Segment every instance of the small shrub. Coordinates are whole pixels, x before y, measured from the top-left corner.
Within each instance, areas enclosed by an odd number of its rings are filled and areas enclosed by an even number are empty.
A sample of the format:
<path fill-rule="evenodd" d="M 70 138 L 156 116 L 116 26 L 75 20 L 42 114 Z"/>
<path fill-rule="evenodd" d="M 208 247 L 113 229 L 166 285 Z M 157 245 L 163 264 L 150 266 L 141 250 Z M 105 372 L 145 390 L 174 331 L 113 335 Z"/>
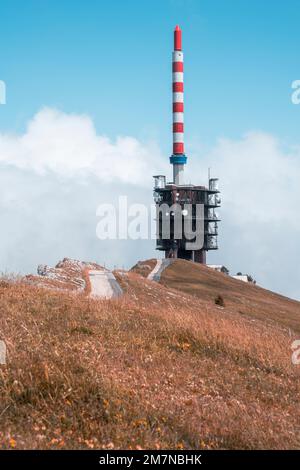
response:
<path fill-rule="evenodd" d="M 223 307 L 225 306 L 225 303 L 222 295 L 218 295 L 215 299 L 215 304 Z"/>

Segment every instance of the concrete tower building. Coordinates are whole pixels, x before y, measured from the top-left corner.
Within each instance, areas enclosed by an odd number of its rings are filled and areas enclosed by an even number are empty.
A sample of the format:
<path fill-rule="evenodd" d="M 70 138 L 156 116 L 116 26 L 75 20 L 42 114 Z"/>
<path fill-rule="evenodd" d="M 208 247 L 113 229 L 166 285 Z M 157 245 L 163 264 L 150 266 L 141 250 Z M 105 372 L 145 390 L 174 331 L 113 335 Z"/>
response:
<path fill-rule="evenodd" d="M 220 201 L 217 178 L 209 178 L 208 187 L 184 183 L 184 166 L 187 162 L 184 147 L 184 94 L 182 38 L 182 31 L 177 25 L 174 32 L 174 45 L 172 65 L 173 143 L 173 152 L 170 158 L 170 162 L 173 167 L 173 181 L 166 183 L 166 177 L 162 175 L 154 176 L 154 200 L 156 204 L 157 214 L 156 220 L 157 226 L 157 249 L 165 252 L 165 258 L 180 258 L 206 264 L 206 251 L 218 249 L 217 239 L 219 219 L 215 209 L 220 206 Z"/>

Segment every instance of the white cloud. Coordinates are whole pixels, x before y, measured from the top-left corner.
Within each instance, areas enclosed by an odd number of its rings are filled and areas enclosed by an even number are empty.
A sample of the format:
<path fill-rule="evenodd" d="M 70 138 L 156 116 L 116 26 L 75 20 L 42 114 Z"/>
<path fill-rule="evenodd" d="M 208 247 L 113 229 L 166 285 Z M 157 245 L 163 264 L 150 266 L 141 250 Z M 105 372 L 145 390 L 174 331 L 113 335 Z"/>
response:
<path fill-rule="evenodd" d="M 274 136 L 261 132 L 250 132 L 239 140 L 221 139 L 209 153 L 201 159 L 191 158 L 189 171 L 195 175 L 209 166 L 213 168 L 213 175 L 219 176 L 222 195 L 220 250 L 212 257 L 231 266 L 234 271 L 242 270 L 254 273 L 261 285 L 300 299 L 300 248 L 298 242 L 300 238 L 300 219 L 299 215 L 300 193 L 300 147 L 284 147 Z"/>
<path fill-rule="evenodd" d="M 105 136 L 97 135 L 94 125 L 90 117 L 84 115 L 66 114 L 57 110 L 46 108 L 36 114 L 29 123 L 25 132 L 22 136 L 0 134 L 0 162 L 22 169 L 31 170 L 41 174 L 52 172 L 65 178 L 83 178 L 95 176 L 102 182 L 119 182 L 145 185 L 145 175 L 151 175 L 156 163 L 159 159 L 159 152 L 157 147 L 152 143 L 143 144 L 133 137 L 117 137 L 115 143 Z"/>
<path fill-rule="evenodd" d="M 90 117 L 67 114 L 51 109 L 43 109 L 30 121 L 24 134 L 20 135 L 0 134 L 0 204 L 1 216 L 0 253 L 0 269 L 25 272 L 34 271 L 38 263 L 53 263 L 65 256 L 120 265 L 130 266 L 139 259 L 154 256 L 154 241 L 99 241 L 96 237 L 96 209 L 98 204 L 114 202 L 119 195 L 129 195 L 130 201 L 148 204 L 152 202 L 152 173 L 171 173 L 167 155 L 162 155 L 156 143 L 143 143 L 132 137 L 119 137 L 114 141 L 97 133 Z M 205 184 L 207 167 L 212 167 L 213 175 L 219 176 L 222 200 L 219 252 L 209 254 L 209 260 L 223 263 L 231 268 L 233 272 L 242 271 L 253 274 L 261 285 L 300 299 L 300 250 L 299 246 L 300 230 L 299 206 L 300 198 L 300 149 L 285 147 L 273 136 L 260 132 L 251 132 L 238 140 L 222 139 L 205 155 L 202 149 L 198 155 L 189 155 L 186 180 L 198 184 Z"/>

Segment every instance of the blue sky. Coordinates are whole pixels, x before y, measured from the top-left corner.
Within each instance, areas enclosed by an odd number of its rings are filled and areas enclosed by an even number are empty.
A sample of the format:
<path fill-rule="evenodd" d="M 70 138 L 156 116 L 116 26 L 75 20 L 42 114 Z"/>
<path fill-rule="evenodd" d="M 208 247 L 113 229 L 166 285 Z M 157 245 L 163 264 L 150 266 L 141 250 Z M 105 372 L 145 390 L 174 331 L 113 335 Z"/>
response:
<path fill-rule="evenodd" d="M 290 100 L 291 82 L 299 77 L 299 47 L 300 1 L 270 2 L 239 0 L 220 1 L 182 0 L 145 1 L 127 0 L 122 1 L 80 0 L 66 1 L 50 0 L 2 0 L 0 10 L 0 78 L 7 83 L 7 106 L 0 109 L 0 129 L 21 131 L 30 116 L 43 106 L 58 107 L 66 112 L 87 113 L 92 116 L 98 129 L 112 137 L 118 134 L 156 137 L 168 156 L 171 148 L 170 121 L 170 65 L 173 26 L 178 23 L 182 26 L 185 55 L 186 115 L 186 144 L 200 138 L 206 144 L 223 135 L 235 137 L 250 129 L 258 129 L 274 133 L 289 143 L 297 142 L 300 117 L 300 107 L 293 106 Z"/>
<path fill-rule="evenodd" d="M 206 183 L 207 167 L 212 167 L 212 175 L 220 177 L 222 200 L 219 252 L 209 255 L 209 262 L 226 264 L 232 273 L 240 271 L 252 274 L 261 285 L 300 300 L 300 220 L 299 216 L 300 188 L 300 105 L 291 104 L 292 82 L 300 78 L 300 0 L 275 1 L 241 0 L 110 0 L 0 0 L 0 79 L 7 85 L 7 102 L 0 111 L 0 271 L 34 272 L 38 263 L 54 264 L 64 256 L 129 267 L 138 260 L 156 256 L 154 241 L 101 241 L 96 238 L 96 208 L 101 203 L 115 201 L 118 195 L 127 194 L 133 202 L 152 203 L 152 174 L 171 171 L 168 161 L 172 149 L 171 116 L 171 59 L 174 25 L 179 24 L 183 31 L 183 45 L 185 57 L 185 149 L 188 157 L 187 178 L 195 184 Z"/>

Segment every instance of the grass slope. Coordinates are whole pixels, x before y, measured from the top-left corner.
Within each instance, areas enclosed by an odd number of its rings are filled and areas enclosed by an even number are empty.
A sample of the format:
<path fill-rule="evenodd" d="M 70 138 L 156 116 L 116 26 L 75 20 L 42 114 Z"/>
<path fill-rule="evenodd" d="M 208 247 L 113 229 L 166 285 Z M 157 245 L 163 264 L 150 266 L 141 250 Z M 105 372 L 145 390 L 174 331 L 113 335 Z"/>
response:
<path fill-rule="evenodd" d="M 119 276 L 119 280 L 126 293 L 122 299 L 101 301 L 92 300 L 81 294 L 56 292 L 20 283 L 0 282 L 0 334 L 9 348 L 7 366 L 0 366 L 0 444 L 2 448 L 80 449 L 85 448 L 175 448 L 224 449 L 241 448 L 300 448 L 300 409 L 299 404 L 300 388 L 298 370 L 290 361 L 290 345 L 292 339 L 284 328 L 242 316 L 229 306 L 224 309 L 216 307 L 210 297 L 198 298 L 149 281 L 134 272 Z"/>
<path fill-rule="evenodd" d="M 162 285 L 171 287 L 208 301 L 214 301 L 219 294 L 224 298 L 225 305 L 233 309 L 240 314 L 268 321 L 274 321 L 279 324 L 300 333 L 300 303 L 280 295 L 257 286 L 234 279 L 225 274 L 216 272 L 206 266 L 183 260 L 176 260 L 170 266 L 166 268 L 162 274 L 160 281 Z"/>

